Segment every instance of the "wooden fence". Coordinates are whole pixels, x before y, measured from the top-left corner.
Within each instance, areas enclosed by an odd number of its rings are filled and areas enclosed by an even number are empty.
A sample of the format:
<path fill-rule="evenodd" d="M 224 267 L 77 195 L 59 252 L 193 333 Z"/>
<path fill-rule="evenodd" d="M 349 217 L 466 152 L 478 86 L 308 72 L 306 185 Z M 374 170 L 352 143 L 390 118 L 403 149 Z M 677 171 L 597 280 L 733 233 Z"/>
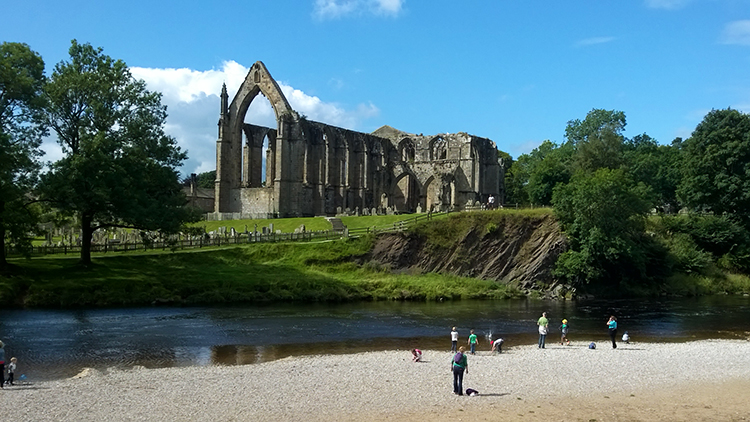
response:
<path fill-rule="evenodd" d="M 340 239 L 346 237 L 358 237 L 364 234 L 402 231 L 420 221 L 427 221 L 448 213 L 426 213 L 387 225 L 353 229 L 316 231 L 293 233 L 238 233 L 233 236 L 228 234 L 215 236 L 177 237 L 156 240 L 150 243 L 136 242 L 120 242 L 111 239 L 104 243 L 91 244 L 91 252 L 100 254 L 117 253 L 140 251 L 171 250 L 171 251 L 256 243 L 281 242 L 307 242 Z M 31 247 L 31 256 L 60 255 L 81 255 L 81 245 L 47 245 Z M 22 256 L 21 251 L 11 246 L 6 246 L 6 257 L 15 257 Z"/>

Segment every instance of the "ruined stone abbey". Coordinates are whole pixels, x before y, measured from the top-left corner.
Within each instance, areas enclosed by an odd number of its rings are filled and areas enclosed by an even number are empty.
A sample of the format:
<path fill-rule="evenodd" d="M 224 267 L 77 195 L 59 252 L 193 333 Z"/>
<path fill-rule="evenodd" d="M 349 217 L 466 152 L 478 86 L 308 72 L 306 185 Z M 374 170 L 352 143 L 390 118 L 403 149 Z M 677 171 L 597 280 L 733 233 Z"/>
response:
<path fill-rule="evenodd" d="M 486 202 L 490 194 L 502 202 L 504 183 L 503 169 L 494 141 L 464 133 L 442 134 L 427 136 L 411 134 L 385 126 L 370 134 L 357 132 L 309 120 L 292 109 L 279 87 L 262 62 L 255 62 L 230 104 L 225 85 L 222 89 L 218 139 L 214 213 L 232 213 L 234 218 L 262 218 L 308 216 L 330 216 L 344 212 L 357 213 L 411 212 L 458 209 Z M 260 93 L 269 100 L 276 115 L 277 127 L 269 128 L 244 123 L 245 115 L 251 102 Z"/>

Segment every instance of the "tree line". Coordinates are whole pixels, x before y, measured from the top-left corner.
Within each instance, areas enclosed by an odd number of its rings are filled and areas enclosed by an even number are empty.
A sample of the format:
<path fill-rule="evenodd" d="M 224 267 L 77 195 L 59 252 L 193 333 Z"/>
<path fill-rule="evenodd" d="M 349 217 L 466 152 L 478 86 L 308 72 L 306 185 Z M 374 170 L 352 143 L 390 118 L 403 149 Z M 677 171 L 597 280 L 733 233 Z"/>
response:
<path fill-rule="evenodd" d="M 593 286 L 600 289 L 619 288 L 635 290 L 651 283 L 658 283 L 677 274 L 707 274 L 718 271 L 749 274 L 750 264 L 750 115 L 729 108 L 709 111 L 688 139 L 675 138 L 669 145 L 661 145 L 645 133 L 629 139 L 623 136 L 627 118 L 623 111 L 594 109 L 583 119 L 569 120 L 565 132 L 565 141 L 558 144 L 548 140 L 532 151 L 513 160 L 505 153 L 501 154 L 506 162 L 506 203 L 552 206 L 570 242 L 570 247 L 557 261 L 556 275 L 574 286 Z"/>
<path fill-rule="evenodd" d="M 195 221 L 196 215 L 184 206 L 185 197 L 181 190 L 178 168 L 187 157 L 173 138 L 163 131 L 167 115 L 160 93 L 147 91 L 144 81 L 135 79 L 124 62 L 105 55 L 102 50 L 73 40 L 69 50 L 69 59 L 57 63 L 49 77 L 45 76 L 45 64 L 41 56 L 24 43 L 3 42 L 0 48 L 0 270 L 7 269 L 6 244 L 25 250 L 29 250 L 40 221 L 67 219 L 81 227 L 81 264 L 90 265 L 92 235 L 96 230 L 112 227 L 132 228 L 145 231 L 177 232 L 186 222 Z M 53 134 L 62 150 L 62 158 L 53 162 L 43 162 L 42 140 Z"/>

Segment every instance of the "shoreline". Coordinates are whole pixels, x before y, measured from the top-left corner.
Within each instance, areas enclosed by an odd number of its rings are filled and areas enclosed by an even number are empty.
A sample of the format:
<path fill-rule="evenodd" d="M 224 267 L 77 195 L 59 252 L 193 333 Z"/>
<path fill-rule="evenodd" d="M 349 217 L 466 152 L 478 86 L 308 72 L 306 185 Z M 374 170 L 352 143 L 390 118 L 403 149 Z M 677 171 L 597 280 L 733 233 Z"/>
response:
<path fill-rule="evenodd" d="M 518 346 L 499 355 L 482 354 L 469 357 L 469 371 L 464 378 L 464 387 L 479 390 L 478 398 L 452 395 L 451 352 L 424 349 L 424 363 L 412 363 L 410 351 L 398 350 L 350 354 L 292 357 L 251 365 L 118 370 L 88 370 L 79 377 L 14 386 L 0 391 L 0 407 L 17 410 L 14 415 L 22 420 L 48 421 L 151 420 L 378 420 L 478 420 L 739 420 L 750 415 L 750 342 L 743 340 L 705 340 L 683 343 L 634 343 L 588 350 L 582 342 L 569 346 L 550 345 L 542 351 L 534 346 Z"/>

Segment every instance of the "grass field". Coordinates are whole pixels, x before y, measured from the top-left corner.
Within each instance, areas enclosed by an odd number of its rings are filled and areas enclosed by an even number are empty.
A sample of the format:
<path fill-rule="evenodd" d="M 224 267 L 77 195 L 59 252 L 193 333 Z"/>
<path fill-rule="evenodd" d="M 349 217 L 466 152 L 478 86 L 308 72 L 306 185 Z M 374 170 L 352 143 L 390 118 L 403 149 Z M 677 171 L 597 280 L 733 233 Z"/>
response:
<path fill-rule="evenodd" d="M 494 299 L 523 296 L 521 292 L 511 285 L 484 280 L 431 273 L 392 271 L 389 267 L 366 259 L 373 242 L 372 234 L 359 237 L 332 241 L 292 243 L 267 243 L 180 251 L 160 250 L 94 255 L 93 265 L 88 268 L 79 267 L 77 256 L 56 256 L 28 259 L 11 259 L 12 270 L 0 276 L 0 302 L 3 306 L 38 307 L 142 306 L 154 304 L 185 305 L 284 301 L 319 302 L 370 300 L 413 300 L 420 301 L 474 299 Z M 504 210 L 445 214 L 409 227 L 440 247 L 449 247 L 468 230 L 480 228 L 488 233 L 498 228 L 506 218 L 537 216 L 552 213 L 550 209 Z M 665 281 L 663 288 L 675 294 L 690 295 L 750 292 L 750 278 L 744 275 L 718 273 L 711 275 L 676 275 Z M 257 222 L 273 222 L 275 229 L 295 228 L 302 224 L 314 231 L 316 224 L 329 223 L 322 218 L 289 219 L 212 222 L 219 224 L 232 223 L 237 231 Z M 344 223 L 352 229 L 389 226 L 396 222 L 413 219 L 413 215 L 343 217 Z M 641 295 L 648 296 L 662 291 L 644 290 Z"/>
<path fill-rule="evenodd" d="M 354 261 L 370 250 L 372 238 L 368 236 L 362 238 L 316 243 L 294 244 L 256 244 L 210 251 L 117 256 L 95 259 L 93 267 L 86 269 L 79 267 L 75 258 L 50 258 L 15 261 L 15 274 L 11 277 L 0 277 L 0 304 L 33 307 L 134 306 L 157 304 L 208 304 L 280 301 L 327 302 L 362 300 L 444 300 L 516 297 L 520 292 L 501 284 L 490 281 L 436 274 L 394 274 L 388 268 L 365 262 L 360 265 Z"/>

